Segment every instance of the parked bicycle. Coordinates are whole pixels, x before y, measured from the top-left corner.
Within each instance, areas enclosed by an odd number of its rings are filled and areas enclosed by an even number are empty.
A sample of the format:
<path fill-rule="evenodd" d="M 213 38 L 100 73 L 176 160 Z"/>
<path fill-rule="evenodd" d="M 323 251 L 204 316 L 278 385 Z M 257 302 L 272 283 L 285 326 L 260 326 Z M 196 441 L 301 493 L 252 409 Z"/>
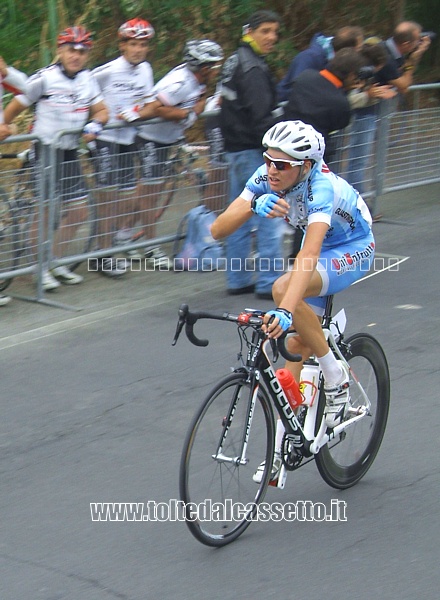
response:
<path fill-rule="evenodd" d="M 31 167 L 29 161 L 29 150 L 18 153 L 0 153 L 0 159 L 20 159 L 20 167 L 13 175 L 10 189 L 0 188 L 0 274 L 16 270 L 20 265 L 25 266 L 34 262 L 37 249 L 37 243 L 36 234 L 32 237 L 32 225 L 35 219 L 36 205 L 31 182 Z M 4 290 L 12 283 L 12 278 L 0 279 L 0 291 Z"/>
<path fill-rule="evenodd" d="M 358 333 L 344 339 L 345 317 L 344 309 L 332 318 L 333 297 L 329 296 L 322 325 L 330 347 L 338 359 L 348 362 L 350 376 L 350 407 L 343 422 L 332 429 L 326 427 L 324 418 L 325 400 L 323 377 L 313 356 L 305 362 L 303 371 L 313 369 L 317 375 L 312 382 L 309 375 L 302 385 L 310 388 L 306 393 L 303 386 L 305 403 L 293 411 L 277 378 L 274 365 L 281 354 L 286 360 L 297 361 L 301 358 L 288 352 L 286 342 L 291 333 L 278 340 L 270 340 L 261 329 L 265 312 L 246 308 L 241 314 L 201 312 L 190 312 L 187 305 L 181 305 L 173 346 L 184 328 L 190 342 L 197 346 L 206 346 L 209 341 L 196 337 L 193 326 L 201 319 L 211 319 L 236 323 L 240 341 L 240 364 L 233 373 L 225 377 L 211 390 L 194 416 L 185 439 L 180 466 L 180 495 L 185 507 L 185 520 L 192 534 L 201 542 L 210 546 L 224 546 L 239 537 L 258 516 L 258 507 L 264 498 L 269 484 L 283 489 L 287 474 L 314 460 L 321 476 L 327 484 L 338 489 L 349 488 L 358 482 L 370 468 L 377 454 L 385 431 L 390 401 L 390 381 L 387 360 L 379 342 L 369 334 Z M 282 466 L 277 479 L 270 482 L 274 453 L 275 425 L 274 414 L 278 415 L 285 428 L 281 451 Z M 263 460 L 264 470 L 260 483 L 255 483 L 254 475 Z M 200 516 L 196 506 L 215 509 L 215 514 Z"/>
<path fill-rule="evenodd" d="M 14 272 L 21 267 L 28 267 L 36 264 L 38 258 L 39 214 L 39 207 L 35 169 L 28 157 L 31 152 L 27 149 L 18 153 L 0 153 L 0 159 L 17 159 L 21 162 L 18 169 L 10 171 L 10 177 L 3 177 L 4 187 L 0 187 L 0 291 L 4 291 L 12 283 L 13 275 L 2 278 L 2 274 Z M 77 228 L 65 251 L 65 256 L 74 256 L 88 253 L 93 246 L 96 227 L 96 221 L 92 195 L 90 193 L 88 203 L 88 219 Z M 56 221 L 59 222 L 63 215 L 62 206 L 56 206 Z M 74 270 L 83 262 L 79 260 L 69 265 L 70 270 Z M 47 227 L 47 214 L 44 222 Z"/>
<path fill-rule="evenodd" d="M 160 222 L 164 214 L 173 204 L 179 191 L 186 187 L 189 191 L 190 200 L 201 201 L 203 196 L 203 190 L 208 181 L 208 173 L 203 162 L 203 154 L 209 150 L 209 146 L 201 144 L 179 143 L 172 147 L 170 154 L 165 163 L 163 177 L 164 182 L 159 204 L 154 211 L 154 223 Z M 121 252 L 127 248 L 132 255 L 136 255 L 136 249 L 144 247 L 148 237 L 148 229 L 139 223 L 139 215 L 135 216 L 135 224 L 130 229 L 128 238 L 121 237 L 121 231 L 115 235 L 115 244 Z M 188 198 L 183 201 L 188 203 Z"/>

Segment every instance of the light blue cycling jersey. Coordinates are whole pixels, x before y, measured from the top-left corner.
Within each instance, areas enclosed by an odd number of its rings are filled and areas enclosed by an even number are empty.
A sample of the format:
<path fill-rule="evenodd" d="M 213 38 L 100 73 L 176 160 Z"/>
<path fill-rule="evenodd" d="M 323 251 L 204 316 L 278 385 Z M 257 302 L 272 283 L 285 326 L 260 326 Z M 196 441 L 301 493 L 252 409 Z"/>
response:
<path fill-rule="evenodd" d="M 371 232 L 372 219 L 368 207 L 357 191 L 342 178 L 332 173 L 324 161 L 315 164 L 306 180 L 298 184 L 286 194 L 285 198 L 290 205 L 290 210 L 286 221 L 294 227 L 306 228 L 310 224 L 316 222 L 323 222 L 329 225 L 323 244 L 323 248 L 332 248 L 368 236 Z M 273 193 L 268 182 L 267 167 L 263 164 L 250 178 L 240 196 L 248 201 L 267 193 Z"/>

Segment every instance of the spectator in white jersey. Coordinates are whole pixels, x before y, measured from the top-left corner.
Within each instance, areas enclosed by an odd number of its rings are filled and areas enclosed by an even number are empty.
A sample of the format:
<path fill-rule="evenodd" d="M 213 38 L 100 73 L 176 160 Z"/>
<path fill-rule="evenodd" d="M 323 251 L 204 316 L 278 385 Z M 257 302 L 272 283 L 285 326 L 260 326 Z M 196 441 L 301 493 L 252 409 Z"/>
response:
<path fill-rule="evenodd" d="M 122 112 L 120 116 L 128 121 L 155 116 L 165 120 L 157 123 L 147 123 L 139 127 L 137 142 L 140 155 L 142 173 L 138 196 L 142 204 L 142 217 L 147 227 L 146 235 L 150 239 L 155 239 L 155 214 L 158 201 L 165 186 L 163 175 L 171 147 L 182 140 L 186 129 L 190 127 L 204 110 L 206 99 L 206 88 L 223 57 L 223 51 L 218 44 L 208 39 L 187 41 L 183 53 L 184 63 L 174 68 L 155 85 L 147 102 L 142 108 Z M 161 247 L 147 248 L 145 256 L 150 261 L 153 268 L 165 269 L 170 267 L 170 261 Z"/>
<path fill-rule="evenodd" d="M 59 61 L 38 71 L 28 79 L 25 88 L 25 93 L 14 98 L 5 109 L 4 116 L 5 123 L 10 124 L 16 116 L 30 106 L 35 105 L 33 132 L 43 142 L 34 145 L 31 154 L 36 173 L 44 173 L 44 166 L 47 166 L 52 144 L 59 133 L 65 130 L 80 129 L 85 143 L 91 143 L 102 130 L 108 119 L 108 112 L 97 83 L 86 66 L 92 43 L 91 34 L 83 26 L 67 27 L 57 38 Z M 87 202 L 88 192 L 82 176 L 77 151 L 80 135 L 70 134 L 59 137 L 57 147 L 57 189 L 55 194 L 56 208 L 55 212 L 58 216 L 52 251 L 55 259 L 62 257 L 63 250 L 73 238 L 79 226 L 87 220 Z M 82 282 L 83 277 L 71 271 L 67 266 L 61 265 L 49 271 L 47 263 L 43 271 L 42 285 L 44 290 L 53 290 L 59 287 L 61 282 L 67 284 L 77 284 Z"/>
<path fill-rule="evenodd" d="M 18 131 L 15 125 L 5 124 L 3 120 L 3 91 L 5 90 L 14 94 L 18 94 L 22 92 L 28 76 L 8 65 L 0 55 L 0 141 L 5 140 L 8 136 L 13 135 Z M 9 303 L 11 299 L 8 295 L 0 294 L 0 306 L 3 306 Z"/>
<path fill-rule="evenodd" d="M 136 182 L 134 160 L 136 152 L 135 142 L 136 130 L 134 126 L 114 129 L 104 130 L 96 141 L 95 161 L 97 173 L 98 193 L 98 222 L 100 227 L 98 243 L 101 248 L 111 248 L 113 236 L 116 243 L 129 243 L 131 236 L 131 228 L 136 210 Z M 146 60 L 149 49 L 149 43 L 155 33 L 151 24 L 144 19 L 134 18 L 122 24 L 118 31 L 120 57 L 92 70 L 97 80 L 110 114 L 108 124 L 122 123 L 117 117 L 123 111 L 143 103 L 154 84 L 152 67 Z M 108 257 L 100 262 L 99 267 L 102 273 L 109 276 L 118 276 L 126 273 L 121 261 L 115 261 Z"/>

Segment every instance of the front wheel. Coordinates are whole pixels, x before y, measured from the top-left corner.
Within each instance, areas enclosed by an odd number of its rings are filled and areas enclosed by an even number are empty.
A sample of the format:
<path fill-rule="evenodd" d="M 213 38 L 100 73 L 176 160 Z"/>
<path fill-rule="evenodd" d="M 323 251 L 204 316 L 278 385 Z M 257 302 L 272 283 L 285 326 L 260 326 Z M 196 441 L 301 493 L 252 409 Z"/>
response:
<path fill-rule="evenodd" d="M 347 349 L 345 356 L 350 366 L 350 402 L 353 412 L 358 407 L 365 405 L 365 398 L 355 380 L 359 381 L 371 404 L 370 413 L 354 424 L 349 427 L 339 436 L 321 449 L 315 457 L 317 467 L 323 479 L 331 486 L 338 489 L 345 489 L 357 483 L 365 474 L 373 463 L 381 444 L 385 431 L 389 409 L 390 395 L 390 379 L 387 361 L 384 353 L 379 343 L 371 336 L 367 334 L 356 334 L 346 341 Z"/>
<path fill-rule="evenodd" d="M 184 511 L 186 522 L 192 534 L 201 542 L 210 546 L 223 546 L 233 541 L 249 526 L 256 514 L 258 504 L 263 500 L 267 487 L 273 458 L 274 442 L 274 422 L 272 410 L 266 391 L 257 384 L 247 382 L 247 373 L 235 373 L 223 379 L 210 393 L 194 417 L 185 440 L 180 467 L 180 496 L 185 505 Z M 258 467 L 264 460 L 266 465 L 260 484 L 252 479 Z"/>

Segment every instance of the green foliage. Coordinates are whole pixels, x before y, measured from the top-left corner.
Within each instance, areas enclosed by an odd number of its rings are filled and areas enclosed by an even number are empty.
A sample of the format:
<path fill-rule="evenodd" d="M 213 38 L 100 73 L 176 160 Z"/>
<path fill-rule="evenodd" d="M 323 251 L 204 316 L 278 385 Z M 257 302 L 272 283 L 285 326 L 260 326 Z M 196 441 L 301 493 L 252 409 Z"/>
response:
<path fill-rule="evenodd" d="M 258 0 L 89 0 L 0 0 L 0 54 L 9 62 L 29 73 L 54 59 L 56 48 L 56 37 L 59 30 L 69 24 L 83 24 L 95 32 L 95 43 L 91 58 L 91 66 L 105 62 L 118 54 L 116 30 L 123 21 L 138 16 L 151 20 L 156 32 L 149 59 L 153 64 L 156 80 L 180 61 L 181 50 L 186 40 L 192 38 L 209 37 L 221 44 L 227 56 L 234 51 L 239 40 L 242 26 L 256 9 L 269 8 L 279 13 L 282 19 L 281 37 L 276 51 L 269 60 L 277 76 L 282 76 L 295 53 L 306 47 L 313 34 L 319 31 L 329 34 L 342 25 L 354 24 L 363 26 L 367 34 L 387 37 L 391 32 L 399 15 L 420 21 L 427 29 L 435 29 L 440 36 L 440 4 L 438 0 L 375 0 L 366 3 L 355 0 L 273 0 L 269 3 Z M 423 62 L 433 67 L 437 65 L 439 39 Z"/>

